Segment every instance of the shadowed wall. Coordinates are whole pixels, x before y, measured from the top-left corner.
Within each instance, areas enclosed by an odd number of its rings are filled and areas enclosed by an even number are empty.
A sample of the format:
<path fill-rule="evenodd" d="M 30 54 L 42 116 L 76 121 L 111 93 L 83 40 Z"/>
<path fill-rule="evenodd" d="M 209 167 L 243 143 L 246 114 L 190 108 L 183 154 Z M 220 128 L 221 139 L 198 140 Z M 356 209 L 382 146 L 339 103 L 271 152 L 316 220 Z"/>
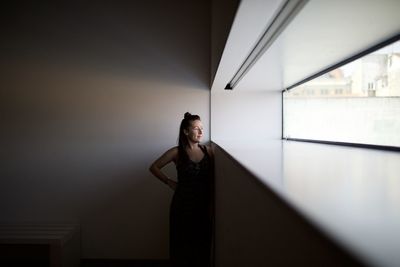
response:
<path fill-rule="evenodd" d="M 1 30 L 2 34 L 0 67 L 1 71 L 0 90 L 1 146 L 0 221 L 80 221 L 82 225 L 82 258 L 103 258 L 160 259 L 168 257 L 168 213 L 172 192 L 148 173 L 147 167 L 163 151 L 176 144 L 179 123 L 185 111 L 201 115 L 207 132 L 209 123 L 210 41 L 210 3 L 206 1 L 177 1 L 142 1 L 127 1 L 15 1 L 2 9 Z M 174 174 L 172 167 L 167 172 Z M 210 137 L 206 133 L 205 142 Z"/>

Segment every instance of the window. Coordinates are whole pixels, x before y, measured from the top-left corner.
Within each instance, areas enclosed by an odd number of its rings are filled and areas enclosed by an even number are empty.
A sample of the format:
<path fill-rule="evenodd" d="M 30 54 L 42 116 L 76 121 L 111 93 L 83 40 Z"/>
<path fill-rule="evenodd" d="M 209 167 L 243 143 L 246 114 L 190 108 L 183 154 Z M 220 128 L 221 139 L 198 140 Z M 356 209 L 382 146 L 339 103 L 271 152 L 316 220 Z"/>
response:
<path fill-rule="evenodd" d="M 311 140 L 357 144 L 362 144 L 393 147 L 400 147 L 400 40 L 386 46 L 339 67 L 328 71 L 317 77 L 283 92 L 283 137 L 291 139 Z"/>

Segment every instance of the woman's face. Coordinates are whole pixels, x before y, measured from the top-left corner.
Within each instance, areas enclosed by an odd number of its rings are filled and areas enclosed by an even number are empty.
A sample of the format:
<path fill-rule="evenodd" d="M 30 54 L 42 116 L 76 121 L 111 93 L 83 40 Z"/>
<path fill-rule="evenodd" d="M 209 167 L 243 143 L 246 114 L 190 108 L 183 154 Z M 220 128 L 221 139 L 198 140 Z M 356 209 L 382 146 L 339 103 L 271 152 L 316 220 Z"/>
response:
<path fill-rule="evenodd" d="M 191 122 L 191 126 L 185 131 L 185 133 L 190 142 L 198 143 L 201 141 L 203 134 L 203 126 L 201 121 L 200 120 L 196 120 Z"/>

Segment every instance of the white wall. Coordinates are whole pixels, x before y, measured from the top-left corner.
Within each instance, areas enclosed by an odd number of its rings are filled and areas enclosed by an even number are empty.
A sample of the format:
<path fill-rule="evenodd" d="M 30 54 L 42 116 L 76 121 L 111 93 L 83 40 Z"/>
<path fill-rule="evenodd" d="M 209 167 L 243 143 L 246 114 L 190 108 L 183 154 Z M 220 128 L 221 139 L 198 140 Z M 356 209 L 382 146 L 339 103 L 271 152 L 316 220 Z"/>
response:
<path fill-rule="evenodd" d="M 398 266 L 399 260 L 395 250 L 399 223 L 398 195 L 394 189 L 399 181 L 395 166 L 400 166 L 398 153 L 360 148 L 304 143 L 281 140 L 282 103 L 281 90 L 293 82 L 294 67 L 304 70 L 315 63 L 310 56 L 322 51 L 310 46 L 305 50 L 301 43 L 311 44 L 299 29 L 303 28 L 313 35 L 315 31 L 309 31 L 309 27 L 322 27 L 320 23 L 303 24 L 296 22 L 303 12 L 288 27 L 293 36 L 281 35 L 232 91 L 222 89 L 230 80 L 251 48 L 251 40 L 257 40 L 256 28 L 261 31 L 269 16 L 260 16 L 261 5 L 271 8 L 280 1 L 270 0 L 250 1 L 242 0 L 236 15 L 212 86 L 211 99 L 212 139 L 215 143 L 216 189 L 216 266 Z M 331 9 L 315 9 L 317 17 L 325 21 Z M 361 1 L 352 1 L 356 11 L 365 10 L 358 7 Z M 361 34 L 368 28 L 366 23 L 360 23 Z M 293 48 L 293 52 L 306 60 L 291 56 L 289 47 Z M 388 16 L 396 34 L 398 25 Z M 314 3 L 330 3 L 333 1 L 308 1 Z M 315 37 L 326 43 L 325 36 Z M 343 28 L 333 26 L 331 30 L 336 31 Z M 359 51 L 353 47 L 350 54 Z M 378 41 L 381 37 L 374 36 L 373 40 Z M 346 30 L 357 30 L 356 26 Z M 309 22 L 310 16 L 303 16 Z M 369 40 L 366 47 L 373 43 Z M 369 18 L 360 14 L 360 18 Z"/>
<path fill-rule="evenodd" d="M 267 92 L 257 91 L 247 92 L 235 90 L 227 90 L 220 92 L 212 92 L 212 97 L 211 101 L 212 107 L 212 140 L 216 142 L 223 140 L 226 141 L 249 142 L 261 142 L 270 139 L 279 140 L 281 137 L 281 92 Z"/>
<path fill-rule="evenodd" d="M 205 127 L 209 126 L 210 28 L 210 4 L 206 1 L 160 1 L 147 2 L 121 1 L 32 2 L 15 1 L 4 10 L 2 27 L 0 104 L 1 114 L 1 142 L 0 221 L 80 221 L 82 225 L 83 258 L 159 259 L 168 257 L 168 213 L 172 191 L 149 174 L 148 165 L 165 150 L 176 144 L 179 123 L 185 111 L 189 111 L 202 116 Z"/>
<path fill-rule="evenodd" d="M 244 78 L 233 90 L 224 90 L 225 85 L 229 83 L 235 73 L 240 67 L 244 60 L 253 48 L 257 40 L 269 23 L 280 3 L 280 0 L 264 0 L 260 1 L 241 1 L 236 14 L 222 55 L 213 81 L 211 95 L 211 120 L 212 138 L 213 142 L 226 141 L 242 141 L 260 142 L 270 139 L 277 140 L 281 138 L 281 118 L 282 108 L 281 104 L 282 76 L 278 67 L 280 63 L 279 46 L 274 46 L 262 60 L 269 62 L 267 70 L 261 73 L 269 79 L 268 85 L 261 87 L 254 86 L 251 79 Z M 214 41 L 220 29 L 217 24 L 212 24 L 212 36 Z"/>

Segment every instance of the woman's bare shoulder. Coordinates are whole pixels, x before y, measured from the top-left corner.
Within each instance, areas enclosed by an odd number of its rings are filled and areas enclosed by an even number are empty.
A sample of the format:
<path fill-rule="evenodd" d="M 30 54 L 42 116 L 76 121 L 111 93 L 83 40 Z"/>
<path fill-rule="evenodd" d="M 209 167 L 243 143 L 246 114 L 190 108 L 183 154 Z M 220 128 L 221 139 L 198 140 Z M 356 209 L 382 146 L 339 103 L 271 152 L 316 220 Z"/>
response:
<path fill-rule="evenodd" d="M 177 163 L 178 162 L 179 150 L 178 146 L 176 146 L 171 148 L 165 153 L 169 153 L 171 158 L 173 162 Z"/>
<path fill-rule="evenodd" d="M 160 168 L 161 168 L 167 164 L 172 161 L 175 162 L 177 161 L 178 155 L 178 148 L 176 147 L 174 147 L 169 149 L 160 156 L 153 164 L 154 165 L 159 167 Z"/>
<path fill-rule="evenodd" d="M 172 152 L 178 152 L 178 146 L 175 146 L 167 150 L 167 152 L 171 151 Z"/>
<path fill-rule="evenodd" d="M 174 146 L 176 147 L 173 147 L 169 149 L 164 153 L 165 155 L 174 156 L 174 157 L 177 156 L 179 151 L 178 150 L 178 146 Z"/>

